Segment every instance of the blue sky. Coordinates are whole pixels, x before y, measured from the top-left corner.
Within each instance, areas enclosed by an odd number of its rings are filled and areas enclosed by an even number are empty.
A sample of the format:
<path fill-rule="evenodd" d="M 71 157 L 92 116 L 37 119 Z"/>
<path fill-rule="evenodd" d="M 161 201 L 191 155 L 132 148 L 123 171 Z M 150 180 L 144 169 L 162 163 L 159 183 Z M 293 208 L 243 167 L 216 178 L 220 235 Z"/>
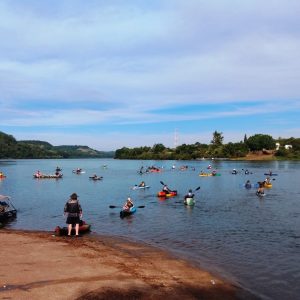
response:
<path fill-rule="evenodd" d="M 99 150 L 114 150 L 122 147 L 151 146 L 159 142 L 173 148 L 175 131 L 178 137 L 177 144 L 209 143 L 215 130 L 223 133 L 225 143 L 243 140 L 244 135 L 250 136 L 257 133 L 269 134 L 275 137 L 300 137 L 299 113 L 300 105 L 300 1 L 296 0 L 221 0 L 193 0 L 111 1 L 59 0 L 43 1 L 1 0 L 0 5 L 0 105 L 1 112 L 0 130 L 14 136 L 17 140 L 32 139 L 47 141 L 54 145 L 86 145 Z"/>

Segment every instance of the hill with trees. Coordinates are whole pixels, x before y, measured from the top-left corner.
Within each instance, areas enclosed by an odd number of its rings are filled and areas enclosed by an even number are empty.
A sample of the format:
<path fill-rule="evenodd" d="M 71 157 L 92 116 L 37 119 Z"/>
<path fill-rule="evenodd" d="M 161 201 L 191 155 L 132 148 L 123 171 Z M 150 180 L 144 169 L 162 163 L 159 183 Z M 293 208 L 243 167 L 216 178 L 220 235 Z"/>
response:
<path fill-rule="evenodd" d="M 65 145 L 61 146 L 54 146 L 49 143 L 44 141 L 32 140 L 26 140 L 18 141 L 11 135 L 0 132 L 0 159 L 25 159 L 48 158 L 110 158 L 114 157 L 115 152 L 111 151 L 112 152 L 99 151 L 92 149 L 87 146 L 82 146 L 78 145 L 72 146 Z"/>

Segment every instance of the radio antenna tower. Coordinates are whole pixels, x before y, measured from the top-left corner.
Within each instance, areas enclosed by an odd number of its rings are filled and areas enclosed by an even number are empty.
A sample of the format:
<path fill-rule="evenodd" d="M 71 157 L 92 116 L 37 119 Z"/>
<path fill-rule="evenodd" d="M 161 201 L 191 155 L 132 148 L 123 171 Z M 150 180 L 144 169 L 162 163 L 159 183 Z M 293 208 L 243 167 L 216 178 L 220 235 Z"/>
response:
<path fill-rule="evenodd" d="M 178 132 L 177 128 L 175 128 L 174 137 L 174 148 L 176 149 L 178 145 Z"/>

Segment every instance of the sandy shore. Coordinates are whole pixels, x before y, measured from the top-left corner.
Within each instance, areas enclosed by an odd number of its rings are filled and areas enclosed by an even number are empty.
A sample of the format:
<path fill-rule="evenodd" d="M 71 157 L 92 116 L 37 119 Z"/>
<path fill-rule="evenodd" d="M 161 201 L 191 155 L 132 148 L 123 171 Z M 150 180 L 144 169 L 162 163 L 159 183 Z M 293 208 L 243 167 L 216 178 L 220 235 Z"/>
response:
<path fill-rule="evenodd" d="M 229 283 L 222 280 L 205 271 L 195 268 L 187 262 L 175 258 L 162 251 L 142 244 L 138 244 L 112 238 L 90 235 L 78 238 L 58 237 L 49 232 L 36 232 L 5 230 L 1 229 L 0 234 L 0 255 L 1 259 L 0 278 L 0 299 L 129 299 L 247 299 L 253 299 L 243 291 Z"/>

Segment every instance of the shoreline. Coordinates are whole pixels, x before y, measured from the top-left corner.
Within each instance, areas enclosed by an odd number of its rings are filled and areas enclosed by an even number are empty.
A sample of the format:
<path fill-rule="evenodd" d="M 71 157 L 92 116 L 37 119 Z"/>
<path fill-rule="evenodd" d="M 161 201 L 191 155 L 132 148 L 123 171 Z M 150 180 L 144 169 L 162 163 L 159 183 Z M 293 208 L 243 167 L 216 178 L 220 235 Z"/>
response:
<path fill-rule="evenodd" d="M 85 235 L 79 238 L 55 236 L 53 232 L 37 231 L 28 231 L 8 229 L 0 229 L 0 257 L 4 258 L 1 264 L 0 279 L 0 299 L 48 299 L 50 294 L 52 299 L 173 299 L 259 299 L 235 284 L 204 270 L 194 266 L 190 262 L 174 256 L 168 252 L 143 243 L 129 241 L 121 238 L 103 236 L 96 234 Z"/>

